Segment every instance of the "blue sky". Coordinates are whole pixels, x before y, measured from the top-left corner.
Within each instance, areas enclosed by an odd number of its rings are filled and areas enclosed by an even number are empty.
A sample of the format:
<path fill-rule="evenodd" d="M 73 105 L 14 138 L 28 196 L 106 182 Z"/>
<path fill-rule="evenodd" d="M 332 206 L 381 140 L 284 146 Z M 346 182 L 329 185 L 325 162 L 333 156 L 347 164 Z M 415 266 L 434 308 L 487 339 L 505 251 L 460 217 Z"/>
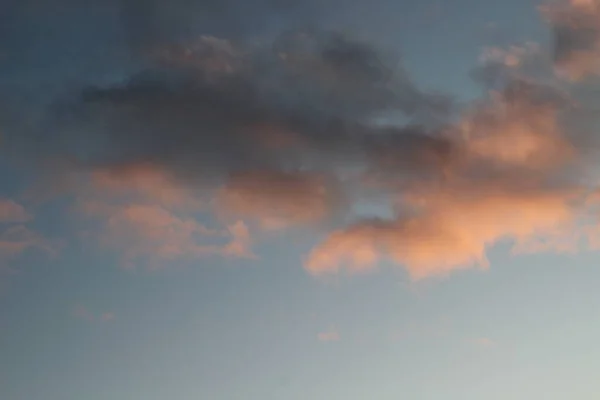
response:
<path fill-rule="evenodd" d="M 600 72 L 600 2 L 569 0 L 550 3 L 519 1 L 308 1 L 301 4 L 262 1 L 161 0 L 59 1 L 52 3 L 14 0 L 0 7 L 0 359 L 0 397 L 7 400 L 318 399 L 591 399 L 600 394 L 598 336 L 598 199 L 594 92 Z M 379 115 L 399 116 L 379 125 L 371 123 Z"/>

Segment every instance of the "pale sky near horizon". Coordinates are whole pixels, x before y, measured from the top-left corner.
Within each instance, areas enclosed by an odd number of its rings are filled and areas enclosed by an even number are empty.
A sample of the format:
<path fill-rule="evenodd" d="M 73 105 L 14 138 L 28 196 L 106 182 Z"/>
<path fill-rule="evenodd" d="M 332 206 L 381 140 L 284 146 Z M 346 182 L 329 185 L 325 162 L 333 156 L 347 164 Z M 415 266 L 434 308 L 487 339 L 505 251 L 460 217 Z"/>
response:
<path fill-rule="evenodd" d="M 600 397 L 600 312 L 600 229 L 597 140 L 600 75 L 600 0 L 523 1 L 461 0 L 308 0 L 302 3 L 285 0 L 4 0 L 0 9 L 0 400 L 366 400 L 586 400 Z"/>

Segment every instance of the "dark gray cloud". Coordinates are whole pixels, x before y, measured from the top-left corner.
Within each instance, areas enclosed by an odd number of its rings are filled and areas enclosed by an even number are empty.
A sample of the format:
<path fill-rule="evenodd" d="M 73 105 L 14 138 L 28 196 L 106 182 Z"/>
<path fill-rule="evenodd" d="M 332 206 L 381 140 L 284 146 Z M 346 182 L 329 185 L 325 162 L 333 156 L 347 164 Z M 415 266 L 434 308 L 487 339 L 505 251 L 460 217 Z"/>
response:
<path fill-rule="evenodd" d="M 303 23 L 314 17 L 313 4 L 265 1 L 252 2 L 252 7 L 230 0 L 221 2 L 181 0 L 173 2 L 124 0 L 102 3 L 89 2 L 105 12 L 102 21 L 112 21 L 130 57 L 108 75 L 93 75 L 72 81 L 56 80 L 64 91 L 47 96 L 52 100 L 32 105 L 30 96 L 19 99 L 14 90 L 0 98 L 6 105 L 0 114 L 6 133 L 5 148 L 36 161 L 61 160 L 82 169 L 151 162 L 188 179 L 210 179 L 245 170 L 292 171 L 317 171 L 335 176 L 343 169 L 361 168 L 374 177 L 418 178 L 442 176 L 448 165 L 455 165 L 462 156 L 461 129 L 454 124 L 458 115 L 449 97 L 423 91 L 412 81 L 398 57 L 375 46 L 343 33 L 318 29 L 288 30 L 276 35 L 249 33 L 254 25 L 265 26 L 277 15 Z M 482 81 L 487 84 L 498 77 L 499 84 L 491 85 L 500 90 L 517 86 L 520 78 L 491 67 Z M 82 8 L 75 7 L 73 13 L 90 17 Z M 539 86 L 540 96 L 550 96 Z"/>
<path fill-rule="evenodd" d="M 157 48 L 145 70 L 112 85 L 88 87 L 54 104 L 34 126 L 21 126 L 9 141 L 17 148 L 33 151 L 36 157 L 68 158 L 83 166 L 92 166 L 149 162 L 198 178 L 247 169 L 323 169 L 328 173 L 345 163 L 365 163 L 372 168 L 396 166 L 407 170 L 424 168 L 443 161 L 449 154 L 450 143 L 416 125 L 399 127 L 379 126 L 372 121 L 379 113 L 391 110 L 403 114 L 407 121 L 443 119 L 449 114 L 451 102 L 445 97 L 422 92 L 412 83 L 407 74 L 370 45 L 338 33 L 324 32 L 289 32 L 272 43 L 244 44 L 202 35 L 191 43 Z M 274 146 L 277 137 L 285 139 L 287 146 Z"/>

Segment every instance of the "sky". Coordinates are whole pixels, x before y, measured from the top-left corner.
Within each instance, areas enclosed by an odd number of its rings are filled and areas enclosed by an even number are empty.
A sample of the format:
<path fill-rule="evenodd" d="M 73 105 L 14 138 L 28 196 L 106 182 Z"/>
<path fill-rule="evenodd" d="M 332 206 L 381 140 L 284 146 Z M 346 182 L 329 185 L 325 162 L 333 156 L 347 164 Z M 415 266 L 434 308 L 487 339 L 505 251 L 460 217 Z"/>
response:
<path fill-rule="evenodd" d="M 266 400 L 471 400 L 592 399 L 600 396 L 599 306 L 600 194 L 599 174 L 600 0 L 452 0 L 305 0 L 4 0 L 0 6 L 0 398 L 4 400 L 161 400 L 165 399 Z"/>

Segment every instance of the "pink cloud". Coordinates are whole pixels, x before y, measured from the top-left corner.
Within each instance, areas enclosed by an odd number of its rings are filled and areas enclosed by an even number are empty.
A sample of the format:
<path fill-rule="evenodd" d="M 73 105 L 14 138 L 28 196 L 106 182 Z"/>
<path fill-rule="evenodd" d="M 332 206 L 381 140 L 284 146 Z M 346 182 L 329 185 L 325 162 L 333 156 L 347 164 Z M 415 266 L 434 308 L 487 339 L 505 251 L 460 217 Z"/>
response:
<path fill-rule="evenodd" d="M 93 314 L 85 307 L 81 305 L 77 305 L 73 310 L 73 314 L 76 318 L 92 322 L 95 319 Z"/>
<path fill-rule="evenodd" d="M 114 319 L 115 318 L 115 314 L 112 312 L 103 312 L 100 318 L 103 321 L 110 321 Z"/>
<path fill-rule="evenodd" d="M 487 102 L 475 108 L 464 118 L 459 127 L 465 150 L 465 169 L 473 168 L 472 164 L 479 161 L 492 162 L 500 166 L 515 168 L 549 170 L 562 167 L 575 156 L 575 150 L 564 135 L 563 129 L 559 123 L 559 109 L 555 103 L 547 100 L 537 100 L 529 88 L 523 87 L 497 92 L 493 92 Z"/>
<path fill-rule="evenodd" d="M 196 219 L 189 216 L 182 216 L 157 205 L 135 204 L 130 204 L 93 208 L 102 212 L 97 215 L 106 220 L 100 223 L 102 227 L 98 236 L 100 243 L 109 248 L 119 251 L 125 265 L 134 266 L 137 262 L 142 262 L 153 268 L 157 268 L 171 261 L 196 259 L 204 256 L 215 255 L 249 258 L 253 257 L 250 247 L 250 237 L 247 228 L 243 222 L 237 222 L 225 230 L 210 229 L 198 223 Z M 205 242 L 218 240 L 218 244 Z"/>
<path fill-rule="evenodd" d="M 80 304 L 74 307 L 72 313 L 75 318 L 83 320 L 90 322 L 98 321 L 103 322 L 109 322 L 115 318 L 115 313 L 107 311 L 97 314 L 96 314 L 91 311 L 86 307 Z"/>
<path fill-rule="evenodd" d="M 320 342 L 332 342 L 339 341 L 340 339 L 340 335 L 336 329 L 334 328 L 329 329 L 329 330 L 318 333 L 317 338 Z"/>
<path fill-rule="evenodd" d="M 458 128 L 463 142 L 462 157 L 446 169 L 444 181 L 425 183 L 418 182 L 397 194 L 398 217 L 388 220 L 366 220 L 332 233 L 309 254 L 305 266 L 313 274 L 335 273 L 343 269 L 354 271 L 367 271 L 373 269 L 379 261 L 386 260 L 405 267 L 413 279 L 446 274 L 459 269 L 488 267 L 487 249 L 502 241 L 514 242 L 516 248 L 539 237 L 565 231 L 565 227 L 571 228 L 579 215 L 572 203 L 586 194 L 583 188 L 575 186 L 548 185 L 547 178 L 552 171 L 569 165 L 574 159 L 575 151 L 564 138 L 558 119 L 556 109 L 551 103 L 537 101 L 526 88 L 491 95 L 491 99 L 468 114 Z M 474 173 L 477 169 L 486 171 L 485 179 L 478 179 Z"/>
<path fill-rule="evenodd" d="M 93 235 L 103 247 L 111 249 L 119 253 L 125 266 L 133 266 L 141 263 L 152 268 L 158 268 L 172 261 L 187 261 L 213 255 L 228 257 L 253 258 L 249 231 L 245 224 L 239 220 L 226 227 L 210 228 L 197 221 L 197 212 L 202 209 L 202 202 L 199 191 L 175 179 L 165 171 L 150 164 L 133 164 L 124 167 L 92 171 L 90 183 L 79 189 L 76 209 L 82 215 L 93 220 L 99 225 L 99 229 Z"/>
<path fill-rule="evenodd" d="M 520 241 L 536 234 L 556 229 L 569 222 L 573 216 L 563 193 L 510 193 L 489 189 L 473 189 L 462 197 L 456 190 L 451 193 L 432 191 L 423 198 L 422 212 L 417 216 L 390 222 L 365 222 L 333 234 L 310 254 L 306 267 L 313 273 L 334 272 L 344 265 L 352 269 L 371 269 L 383 258 L 405 266 L 414 279 L 435 275 L 444 275 L 454 270 L 474 267 L 487 268 L 489 264 L 486 255 L 487 248 L 504 239 Z"/>
<path fill-rule="evenodd" d="M 24 222 L 29 221 L 32 217 L 25 209 L 23 206 L 9 199 L 4 199 L 0 198 L 0 223 L 11 223 Z"/>

